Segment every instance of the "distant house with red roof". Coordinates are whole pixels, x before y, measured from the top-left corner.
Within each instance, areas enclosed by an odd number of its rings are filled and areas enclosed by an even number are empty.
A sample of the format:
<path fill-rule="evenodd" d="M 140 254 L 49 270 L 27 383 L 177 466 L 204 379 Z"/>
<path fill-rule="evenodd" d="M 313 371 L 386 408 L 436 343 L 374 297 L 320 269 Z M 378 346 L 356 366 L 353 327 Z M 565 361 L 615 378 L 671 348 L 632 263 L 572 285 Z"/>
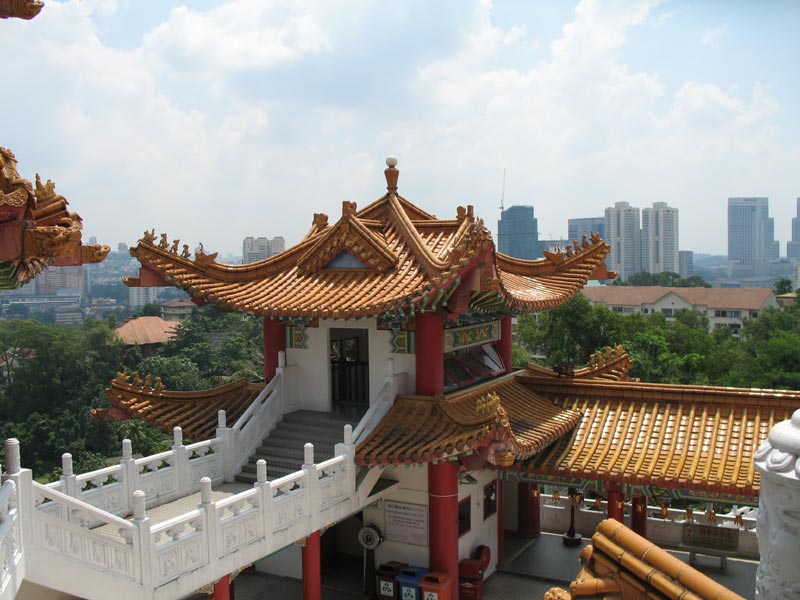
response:
<path fill-rule="evenodd" d="M 647 315 L 661 312 L 669 321 L 680 309 L 687 309 L 702 313 L 708 317 L 711 329 L 730 328 L 734 335 L 738 335 L 744 319 L 755 319 L 762 310 L 768 307 L 779 308 L 774 292 L 768 288 L 723 288 L 643 286 L 586 286 L 582 292 L 593 305 L 607 305 L 612 311 L 623 314 L 641 313 Z"/>
<path fill-rule="evenodd" d="M 156 316 L 144 316 L 127 321 L 116 330 L 117 335 L 122 339 L 126 346 L 139 346 L 146 357 L 153 354 L 158 346 L 170 340 L 180 322 L 168 321 Z"/>

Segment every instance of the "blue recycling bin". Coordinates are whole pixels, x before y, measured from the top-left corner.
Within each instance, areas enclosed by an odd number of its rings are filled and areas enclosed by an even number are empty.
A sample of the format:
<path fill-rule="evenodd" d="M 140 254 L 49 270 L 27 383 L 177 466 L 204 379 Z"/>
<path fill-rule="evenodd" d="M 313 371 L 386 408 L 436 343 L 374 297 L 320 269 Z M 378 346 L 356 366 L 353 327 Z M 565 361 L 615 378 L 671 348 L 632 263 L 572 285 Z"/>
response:
<path fill-rule="evenodd" d="M 400 600 L 422 600 L 421 589 L 419 585 L 420 579 L 431 571 L 426 568 L 410 566 L 399 573 L 396 578 L 399 588 L 399 596 Z"/>

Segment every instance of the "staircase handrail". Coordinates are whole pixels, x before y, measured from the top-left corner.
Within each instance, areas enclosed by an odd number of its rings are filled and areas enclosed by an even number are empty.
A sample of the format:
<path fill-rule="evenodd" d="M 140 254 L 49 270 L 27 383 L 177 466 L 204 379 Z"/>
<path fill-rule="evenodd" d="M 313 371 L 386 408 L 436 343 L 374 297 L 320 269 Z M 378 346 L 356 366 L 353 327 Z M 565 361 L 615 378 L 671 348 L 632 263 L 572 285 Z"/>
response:
<path fill-rule="evenodd" d="M 269 399 L 276 396 L 272 393 L 278 386 L 281 382 L 282 378 L 282 373 L 278 372 L 263 389 L 256 398 L 234 424 L 232 429 L 241 431 L 248 423 L 258 409 L 263 405 L 270 404 Z"/>
<path fill-rule="evenodd" d="M 356 447 L 363 439 L 377 424 L 385 415 L 391 407 L 394 399 L 393 396 L 394 384 L 392 380 L 387 379 L 377 396 L 375 400 L 359 422 L 353 432 L 353 437 Z"/>

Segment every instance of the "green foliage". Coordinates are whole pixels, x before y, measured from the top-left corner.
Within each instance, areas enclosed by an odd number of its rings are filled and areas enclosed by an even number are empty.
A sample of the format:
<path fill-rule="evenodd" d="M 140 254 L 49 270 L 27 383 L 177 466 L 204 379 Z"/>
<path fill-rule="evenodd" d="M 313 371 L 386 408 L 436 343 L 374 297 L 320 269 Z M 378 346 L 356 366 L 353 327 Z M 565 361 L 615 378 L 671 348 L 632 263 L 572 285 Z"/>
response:
<path fill-rule="evenodd" d="M 782 277 L 776 281 L 773 286 L 776 295 L 792 293 L 793 287 L 792 280 L 786 277 Z"/>
<path fill-rule="evenodd" d="M 160 316 L 161 312 L 160 311 L 160 306 L 157 304 L 145 304 L 142 308 L 137 314 L 137 316 Z"/>
<path fill-rule="evenodd" d="M 730 330 L 725 328 L 709 332 L 709 318 L 704 314 L 685 309 L 678 311 L 669 322 L 661 313 L 622 315 L 611 311 L 605 306 L 593 307 L 580 295 L 564 305 L 535 317 L 530 315 L 519 317 L 516 332 L 517 345 L 528 354 L 544 353 L 548 366 L 567 361 L 579 366 L 587 363 L 590 354 L 599 349 L 620 344 L 629 352 L 634 363 L 631 376 L 650 382 L 715 385 L 785 389 L 800 389 L 800 304 L 781 310 L 769 308 L 762 311 L 757 319 L 744 321 L 740 339 L 734 338 Z"/>
<path fill-rule="evenodd" d="M 170 390 L 189 391 L 207 388 L 207 383 L 201 376 L 197 365 L 191 359 L 178 356 L 166 357 L 157 355 L 142 359 L 138 370 L 142 377 L 149 374 L 160 377 L 164 386 Z"/>
<path fill-rule="evenodd" d="M 618 280 L 614 281 L 613 285 L 622 286 L 653 286 L 676 287 L 711 287 L 711 285 L 699 276 L 695 275 L 683 279 L 679 274 L 672 272 L 653 273 L 645 272 L 640 272 L 629 277 L 624 281 Z"/>

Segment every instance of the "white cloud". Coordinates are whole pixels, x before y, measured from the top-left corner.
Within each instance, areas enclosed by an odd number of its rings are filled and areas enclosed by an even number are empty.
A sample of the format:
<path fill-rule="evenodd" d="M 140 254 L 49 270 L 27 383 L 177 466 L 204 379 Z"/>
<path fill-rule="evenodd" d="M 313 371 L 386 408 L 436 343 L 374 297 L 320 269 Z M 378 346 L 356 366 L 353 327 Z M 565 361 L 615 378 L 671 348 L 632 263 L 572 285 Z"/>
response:
<path fill-rule="evenodd" d="M 723 25 L 717 27 L 705 29 L 700 32 L 699 40 L 701 45 L 708 47 L 718 47 L 721 39 L 728 31 L 728 25 Z"/>
<path fill-rule="evenodd" d="M 215 73 L 235 70 L 260 68 L 297 60 L 306 54 L 320 52 L 329 44 L 324 28 L 307 3 L 284 0 L 237 0 L 205 12 L 196 11 L 182 5 L 171 10 L 168 20 L 158 26 L 144 38 L 144 46 L 147 51 L 162 57 L 174 67 Z"/>

